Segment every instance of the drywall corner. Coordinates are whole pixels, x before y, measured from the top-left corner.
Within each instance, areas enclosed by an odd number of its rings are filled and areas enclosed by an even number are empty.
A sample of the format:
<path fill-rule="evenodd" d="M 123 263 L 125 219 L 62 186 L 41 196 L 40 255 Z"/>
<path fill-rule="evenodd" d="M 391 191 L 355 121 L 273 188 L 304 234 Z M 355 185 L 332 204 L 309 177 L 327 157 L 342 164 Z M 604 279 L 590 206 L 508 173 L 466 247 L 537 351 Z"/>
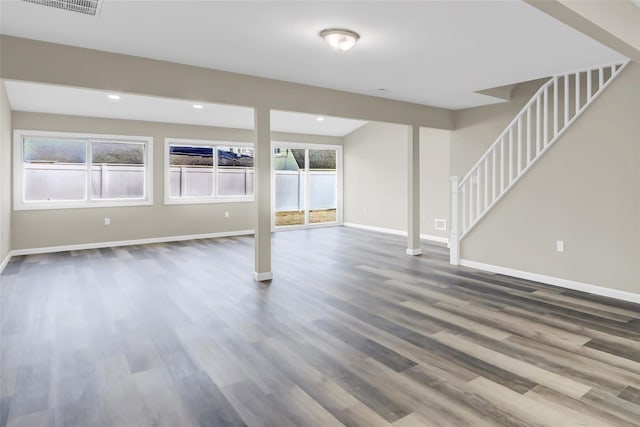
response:
<path fill-rule="evenodd" d="M 3 80 L 0 80 L 0 262 L 8 257 L 11 249 L 11 159 L 12 135 L 12 115 Z"/>

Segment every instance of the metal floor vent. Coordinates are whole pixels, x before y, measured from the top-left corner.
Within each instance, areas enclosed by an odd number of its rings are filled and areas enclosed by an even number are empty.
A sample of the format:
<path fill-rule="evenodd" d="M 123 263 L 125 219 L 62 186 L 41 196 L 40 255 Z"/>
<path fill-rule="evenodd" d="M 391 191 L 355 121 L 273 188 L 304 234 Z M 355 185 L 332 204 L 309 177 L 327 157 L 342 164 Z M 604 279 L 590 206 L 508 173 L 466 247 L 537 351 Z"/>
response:
<path fill-rule="evenodd" d="M 21 0 L 30 3 L 52 7 L 73 12 L 95 16 L 98 14 L 99 6 L 102 0 Z"/>

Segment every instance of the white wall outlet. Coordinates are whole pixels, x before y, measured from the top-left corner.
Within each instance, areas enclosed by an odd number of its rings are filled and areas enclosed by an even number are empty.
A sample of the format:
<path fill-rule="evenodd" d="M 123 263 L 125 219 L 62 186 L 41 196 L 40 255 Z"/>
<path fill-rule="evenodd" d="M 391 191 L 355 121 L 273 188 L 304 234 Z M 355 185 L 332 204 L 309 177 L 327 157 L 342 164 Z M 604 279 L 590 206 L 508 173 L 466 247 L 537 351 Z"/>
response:
<path fill-rule="evenodd" d="M 447 229 L 447 223 L 445 219 L 437 219 L 437 217 L 434 221 L 434 228 L 435 230 L 439 230 L 446 231 Z"/>
<path fill-rule="evenodd" d="M 556 248 L 557 252 L 562 253 L 564 252 L 564 241 L 560 240 L 559 239 L 556 243 Z"/>
<path fill-rule="evenodd" d="M 109 218 L 104 218 L 104 225 L 107 226 L 111 225 L 111 219 Z"/>
<path fill-rule="evenodd" d="M 368 208 L 366 207 L 365 206 L 364 211 L 365 214 L 368 213 Z"/>
<path fill-rule="evenodd" d="M 228 211 L 225 211 L 224 214 L 225 218 L 229 218 L 230 215 Z"/>

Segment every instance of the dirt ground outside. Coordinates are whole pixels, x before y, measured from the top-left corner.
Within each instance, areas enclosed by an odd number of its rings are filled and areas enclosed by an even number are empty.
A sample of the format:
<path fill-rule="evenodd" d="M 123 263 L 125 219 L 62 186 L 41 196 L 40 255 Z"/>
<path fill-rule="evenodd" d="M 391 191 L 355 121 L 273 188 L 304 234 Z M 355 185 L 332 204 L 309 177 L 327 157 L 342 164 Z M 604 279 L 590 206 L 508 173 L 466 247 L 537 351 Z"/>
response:
<path fill-rule="evenodd" d="M 276 212 L 276 226 L 300 225 L 304 225 L 304 211 L 284 211 L 280 212 Z M 310 211 L 309 218 L 311 224 L 320 223 L 336 222 L 336 209 L 330 209 L 328 210 L 314 210 Z"/>

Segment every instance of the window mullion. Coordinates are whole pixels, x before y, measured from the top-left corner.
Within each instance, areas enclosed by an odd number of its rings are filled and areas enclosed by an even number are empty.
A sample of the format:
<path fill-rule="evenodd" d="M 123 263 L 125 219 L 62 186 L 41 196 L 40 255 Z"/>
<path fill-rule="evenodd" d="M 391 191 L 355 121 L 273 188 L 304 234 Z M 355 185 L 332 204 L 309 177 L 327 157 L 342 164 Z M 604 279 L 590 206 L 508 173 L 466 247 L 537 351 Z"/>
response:
<path fill-rule="evenodd" d="M 310 172 L 309 174 L 310 166 L 310 151 L 307 147 L 305 150 L 305 159 L 304 182 L 304 205 L 305 211 L 304 216 L 305 222 L 305 226 L 308 226 L 310 222 Z"/>
<path fill-rule="evenodd" d="M 213 170 L 212 176 L 213 182 L 213 198 L 218 198 L 218 186 L 219 182 L 218 169 L 219 169 L 218 162 L 218 146 L 214 146 L 212 147 L 213 153 L 213 162 L 212 160 Z"/>
<path fill-rule="evenodd" d="M 85 151 L 86 155 L 86 159 L 85 159 L 87 171 L 86 185 L 85 200 L 88 201 L 92 200 L 91 194 L 92 190 L 92 154 L 91 149 L 92 147 L 91 140 L 86 140 L 86 147 Z"/>

